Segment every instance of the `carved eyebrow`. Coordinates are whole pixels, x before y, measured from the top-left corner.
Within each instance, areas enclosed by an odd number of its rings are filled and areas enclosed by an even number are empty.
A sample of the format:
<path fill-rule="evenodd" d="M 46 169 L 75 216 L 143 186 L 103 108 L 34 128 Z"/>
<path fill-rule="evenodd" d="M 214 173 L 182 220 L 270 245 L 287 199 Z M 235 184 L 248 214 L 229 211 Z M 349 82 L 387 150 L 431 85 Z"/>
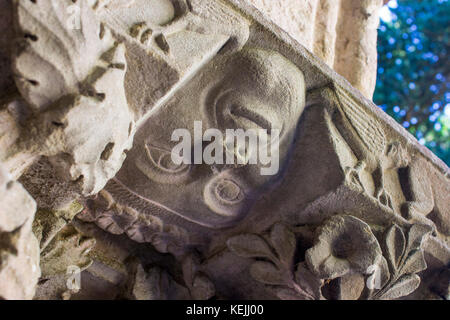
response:
<path fill-rule="evenodd" d="M 231 114 L 238 117 L 242 117 L 256 124 L 260 127 L 267 130 L 268 134 L 270 134 L 272 129 L 272 122 L 266 119 L 264 116 L 257 113 L 253 111 L 235 104 L 234 103 L 230 109 L 230 114 Z"/>

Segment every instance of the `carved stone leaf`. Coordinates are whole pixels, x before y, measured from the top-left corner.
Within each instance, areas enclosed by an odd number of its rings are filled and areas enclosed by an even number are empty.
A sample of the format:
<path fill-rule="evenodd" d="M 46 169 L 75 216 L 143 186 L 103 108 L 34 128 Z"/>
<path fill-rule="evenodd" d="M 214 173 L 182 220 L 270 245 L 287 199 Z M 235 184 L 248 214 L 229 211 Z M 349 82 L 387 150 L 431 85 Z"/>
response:
<path fill-rule="evenodd" d="M 28 1 L 14 1 L 17 24 L 24 40 L 22 44 L 17 50 L 13 64 L 16 75 L 16 82 L 19 90 L 26 101 L 37 108 L 41 108 L 55 101 L 64 95 L 78 92 L 79 83 L 84 80 L 95 66 L 100 56 L 114 44 L 113 40 L 101 27 L 87 1 L 79 1 L 75 4 L 70 0 L 50 0 Z"/>
<path fill-rule="evenodd" d="M 332 294 L 331 298 L 335 298 L 339 300 L 359 300 L 366 286 L 365 278 L 363 274 L 354 273 L 352 274 L 348 274 L 344 276 L 339 279 L 337 287 L 333 288 L 327 288 L 328 294 Z"/>
<path fill-rule="evenodd" d="M 432 232 L 432 228 L 430 226 L 422 224 L 414 224 L 410 229 L 408 233 L 407 249 L 407 253 L 408 252 L 415 250 L 421 249 L 421 245 L 425 237 Z"/>
<path fill-rule="evenodd" d="M 211 298 L 215 295 L 215 286 L 207 276 L 200 272 L 198 272 L 200 262 L 198 256 L 193 254 L 189 254 L 183 259 L 182 264 L 182 268 L 184 281 L 186 285 L 190 290 L 192 297 L 197 300 L 207 300 Z"/>
<path fill-rule="evenodd" d="M 184 280 L 186 284 L 188 287 L 192 287 L 194 280 L 194 276 L 197 272 L 199 262 L 197 258 L 193 254 L 189 254 L 182 262 L 182 269 Z"/>
<path fill-rule="evenodd" d="M 375 278 L 374 280 L 378 281 L 379 288 L 381 288 L 385 286 L 388 282 L 390 279 L 391 275 L 389 271 L 389 267 L 387 262 L 385 258 L 383 256 L 378 266 L 379 268 L 378 274 L 374 274 Z"/>
<path fill-rule="evenodd" d="M 214 285 L 208 277 L 202 274 L 198 274 L 195 278 L 193 282 L 192 290 L 192 294 L 195 300 L 208 300 L 215 296 L 215 287 Z"/>
<path fill-rule="evenodd" d="M 416 290 L 420 284 L 420 277 L 414 274 L 412 274 L 403 276 L 394 283 L 379 299 L 388 300 L 399 298 L 408 295 Z"/>
<path fill-rule="evenodd" d="M 273 263 L 268 262 L 258 261 L 251 265 L 250 269 L 250 273 L 253 278 L 258 281 L 265 284 L 270 285 L 286 285 L 286 274 L 282 271 L 277 268 Z"/>
<path fill-rule="evenodd" d="M 246 258 L 267 258 L 274 261 L 274 256 L 270 248 L 264 239 L 258 236 L 249 234 L 244 234 L 246 235 L 241 235 L 231 238 L 227 241 L 227 245 L 230 250 L 239 256 Z"/>
<path fill-rule="evenodd" d="M 16 1 L 14 3 L 17 32 L 23 39 L 13 50 L 13 68 L 17 86 L 23 98 L 36 112 L 37 116 L 29 119 L 18 140 L 18 145 L 28 153 L 51 158 L 53 164 L 64 180 L 77 181 L 78 188 L 85 195 L 91 195 L 99 192 L 103 188 L 107 181 L 116 175 L 126 157 L 125 150 L 131 149 L 134 132 L 134 116 L 128 106 L 124 85 L 124 81 L 127 65 L 125 55 L 125 46 L 116 42 L 111 35 L 96 18 L 88 0 L 80 0 L 75 3 L 69 0 Z M 71 19 L 75 19 L 74 24 L 68 23 Z"/>
<path fill-rule="evenodd" d="M 272 229 L 270 235 L 270 239 L 271 243 L 283 264 L 287 267 L 290 268 L 295 251 L 296 247 L 296 239 L 294 234 L 288 228 L 288 227 L 280 223 L 275 225 Z"/>
<path fill-rule="evenodd" d="M 312 274 L 306 266 L 305 262 L 299 264 L 295 273 L 295 280 L 298 286 L 306 293 L 305 296 L 316 299 L 321 299 L 322 295 L 321 290 L 322 284 L 323 286 L 323 281 Z"/>
<path fill-rule="evenodd" d="M 89 238 L 85 237 L 72 226 L 68 225 L 58 233 L 41 254 L 41 264 L 42 274 L 44 277 L 49 276 L 66 273 L 66 272 L 70 266 L 77 266 L 81 271 L 87 269 L 93 262 L 91 258 L 88 254 L 94 246 L 96 242 L 94 238 Z"/>
<path fill-rule="evenodd" d="M 35 216 L 36 207 L 36 203 L 31 196 L 21 184 L 13 180 L 0 163 L 0 297 L 9 300 L 32 299 L 35 292 L 35 288 L 41 273 L 39 266 L 39 243 L 32 231 L 32 222 Z"/>
<path fill-rule="evenodd" d="M 149 270 L 147 274 L 144 270 L 140 264 L 137 269 L 136 277 L 134 286 L 132 290 L 134 297 L 138 300 L 162 300 L 167 299 L 170 283 L 172 280 L 166 272 L 162 269 L 158 267 L 154 267 Z"/>
<path fill-rule="evenodd" d="M 126 69 L 125 48 L 122 44 L 112 48 L 103 56 L 110 56 L 100 63 L 110 63 L 107 69 L 100 68 L 85 82 L 88 92 L 84 92 L 73 105 L 69 105 L 70 110 L 60 121 L 68 125 L 60 132 L 55 132 L 46 142 L 50 147 L 48 153 L 52 154 L 63 151 L 73 157 L 73 163 L 69 161 L 70 169 L 70 177 L 73 181 L 83 176 L 82 187 L 83 194 L 88 195 L 94 194 L 100 191 L 109 179 L 115 176 L 126 157 L 125 150 L 129 150 L 132 145 L 134 130 L 133 115 L 128 107 L 123 83 Z M 65 138 L 65 145 L 53 144 L 52 139 L 61 138 Z M 54 106 L 54 112 L 50 112 L 48 116 L 54 117 L 58 107 Z"/>
<path fill-rule="evenodd" d="M 392 225 L 389 229 L 386 234 L 385 240 L 385 244 L 386 248 L 388 261 L 394 270 L 398 270 L 400 261 L 405 251 L 406 242 L 403 232 L 397 225 Z"/>
<path fill-rule="evenodd" d="M 400 272 L 403 274 L 408 274 L 417 273 L 426 269 L 427 268 L 427 264 L 425 260 L 423 251 L 421 250 L 412 250 L 408 255 L 404 263 L 401 268 Z"/>

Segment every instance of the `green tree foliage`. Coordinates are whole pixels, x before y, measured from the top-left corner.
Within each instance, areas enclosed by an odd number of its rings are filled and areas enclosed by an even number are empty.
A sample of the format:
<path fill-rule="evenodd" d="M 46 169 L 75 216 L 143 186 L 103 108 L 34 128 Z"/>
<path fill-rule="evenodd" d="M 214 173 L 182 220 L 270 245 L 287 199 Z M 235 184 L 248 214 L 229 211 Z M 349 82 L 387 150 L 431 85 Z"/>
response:
<path fill-rule="evenodd" d="M 379 59 L 378 76 L 374 100 L 377 104 L 416 137 L 419 141 L 430 149 L 445 162 L 450 166 L 450 67 L 448 61 L 448 56 L 450 49 L 450 0 L 391 0 L 382 11 L 379 33 L 378 48 Z"/>

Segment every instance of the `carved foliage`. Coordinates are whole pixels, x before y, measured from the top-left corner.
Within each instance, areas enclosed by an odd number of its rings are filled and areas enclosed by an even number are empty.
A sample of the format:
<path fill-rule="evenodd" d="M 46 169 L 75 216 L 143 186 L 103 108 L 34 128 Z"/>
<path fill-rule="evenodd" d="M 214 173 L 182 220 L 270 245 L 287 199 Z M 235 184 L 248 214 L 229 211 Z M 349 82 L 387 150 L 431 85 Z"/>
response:
<path fill-rule="evenodd" d="M 51 0 L 31 1 L 14 1 L 17 33 L 21 38 L 13 54 L 13 66 L 17 86 L 23 98 L 35 114 L 22 128 L 18 143 L 19 149 L 26 150 L 30 153 L 52 157 L 56 156 L 54 163 L 61 167 L 66 174 L 65 178 L 80 182 L 82 192 L 87 195 L 98 192 L 110 178 L 115 175 L 125 158 L 124 150 L 131 148 L 134 125 L 133 115 L 128 107 L 123 83 L 126 69 L 125 51 L 124 46 L 115 42 L 109 31 L 96 18 L 92 9 L 85 0 L 74 3 L 68 0 L 60 1 Z M 78 10 L 74 16 L 75 20 L 72 25 L 67 14 L 74 5 Z"/>
<path fill-rule="evenodd" d="M 307 251 L 305 256 L 308 266 L 313 273 L 320 278 L 325 279 L 334 279 L 345 275 L 349 273 L 365 273 L 368 268 L 374 265 L 378 265 L 382 258 L 382 252 L 377 240 L 366 223 L 352 216 L 345 215 L 341 216 L 335 216 L 327 220 L 316 232 L 316 238 L 315 245 Z"/>
<path fill-rule="evenodd" d="M 421 246 L 423 241 L 432 231 L 431 226 L 416 224 L 411 226 L 406 234 L 402 229 L 395 225 L 391 226 L 386 232 L 384 238 L 383 250 L 388 263 L 389 269 L 382 269 L 381 272 L 389 272 L 389 280 L 381 289 L 370 294 L 369 298 L 376 299 L 395 299 L 409 294 L 416 290 L 420 283 L 420 278 L 416 273 L 425 270 L 427 266 Z"/>
<path fill-rule="evenodd" d="M 392 225 L 380 236 L 382 241 L 378 240 L 368 225 L 355 217 L 346 215 L 337 215 L 324 222 L 322 226 L 316 228 L 314 245 L 306 251 L 303 262 L 295 234 L 283 224 L 275 224 L 268 233 L 263 235 L 243 234 L 229 239 L 227 243 L 229 249 L 239 256 L 255 260 L 250 268 L 250 274 L 256 280 L 267 285 L 269 289 L 274 289 L 280 299 L 322 299 L 327 286 L 338 286 L 331 290 L 339 292 L 338 296 L 331 297 L 326 294 L 326 298 L 349 299 L 395 299 L 408 295 L 417 289 L 420 279 L 417 273 L 427 268 L 421 244 L 431 230 L 430 226 L 415 224 L 406 232 L 396 225 Z"/>
<path fill-rule="evenodd" d="M 313 275 L 307 268 L 303 262 L 294 267 L 294 258 L 296 247 L 296 238 L 293 232 L 289 228 L 282 224 L 275 224 L 268 234 L 263 236 L 249 234 L 239 235 L 228 240 L 227 245 L 230 250 L 241 257 L 255 259 L 255 261 L 250 268 L 250 273 L 254 279 L 265 284 L 274 290 L 281 299 L 310 300 L 323 298 L 320 291 L 322 281 Z"/>
<path fill-rule="evenodd" d="M 15 181 L 4 171 L 2 166 L 0 166 L 0 299 L 32 299 L 35 289 L 36 284 L 40 275 L 39 260 L 39 244 L 31 229 L 36 209 L 36 203 L 26 191 L 21 184 Z"/>
<path fill-rule="evenodd" d="M 186 285 L 189 290 L 192 297 L 197 300 L 206 300 L 210 299 L 215 296 L 215 292 L 216 293 L 214 284 L 211 281 L 206 274 L 202 273 L 199 269 L 200 264 L 199 257 L 191 252 L 183 259 L 182 263 L 182 267 L 183 277 Z"/>
<path fill-rule="evenodd" d="M 171 275 L 165 270 L 159 267 L 155 266 L 150 267 L 146 272 L 140 263 L 135 269 L 133 278 L 130 289 L 130 298 L 138 300 L 166 300 L 174 299 L 179 300 L 184 299 L 188 299 L 189 297 L 188 291 L 183 287 L 174 281 Z"/>
<path fill-rule="evenodd" d="M 110 34 L 104 30 L 86 1 L 78 1 L 75 7 L 72 1 L 58 1 L 52 0 L 28 1 L 15 1 L 15 18 L 19 29 L 17 34 L 22 36 L 22 40 L 16 50 L 13 66 L 16 74 L 16 83 L 22 95 L 28 103 L 38 109 L 44 108 L 68 93 L 78 93 L 80 89 L 80 84 L 85 81 L 87 76 L 96 68 L 101 56 L 113 46 L 114 42 Z M 72 15 L 68 13 L 74 11 Z M 90 94 L 95 95 L 95 91 Z"/>
<path fill-rule="evenodd" d="M 93 263 L 88 254 L 95 244 L 95 239 L 91 238 L 85 237 L 72 226 L 70 225 L 63 228 L 41 253 L 41 262 L 42 276 L 45 277 L 66 273 L 69 267 L 77 266 L 81 272 L 86 269 Z"/>

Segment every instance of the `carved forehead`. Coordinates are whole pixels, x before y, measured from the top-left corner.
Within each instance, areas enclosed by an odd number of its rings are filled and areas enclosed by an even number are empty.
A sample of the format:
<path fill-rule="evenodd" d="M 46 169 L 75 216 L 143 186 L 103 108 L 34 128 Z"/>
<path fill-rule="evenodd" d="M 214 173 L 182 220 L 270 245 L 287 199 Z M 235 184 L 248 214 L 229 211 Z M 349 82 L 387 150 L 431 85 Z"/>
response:
<path fill-rule="evenodd" d="M 227 77 L 231 77 L 239 82 L 249 81 L 252 86 L 257 87 L 264 87 L 267 89 L 283 89 L 292 92 L 298 92 L 302 88 L 303 80 L 303 74 L 295 65 L 280 54 L 276 52 L 253 48 L 251 49 L 245 49 L 230 56 L 220 62 L 219 67 L 224 69 L 222 71 Z"/>
<path fill-rule="evenodd" d="M 299 68 L 283 56 L 277 52 L 253 48 L 248 48 L 227 56 L 218 58 L 212 65 L 212 73 L 216 75 L 221 74 L 220 86 L 222 90 L 233 88 L 239 91 L 253 92 L 255 95 L 269 97 L 290 105 L 290 109 L 293 111 L 301 112 L 305 93 L 304 77 Z"/>

